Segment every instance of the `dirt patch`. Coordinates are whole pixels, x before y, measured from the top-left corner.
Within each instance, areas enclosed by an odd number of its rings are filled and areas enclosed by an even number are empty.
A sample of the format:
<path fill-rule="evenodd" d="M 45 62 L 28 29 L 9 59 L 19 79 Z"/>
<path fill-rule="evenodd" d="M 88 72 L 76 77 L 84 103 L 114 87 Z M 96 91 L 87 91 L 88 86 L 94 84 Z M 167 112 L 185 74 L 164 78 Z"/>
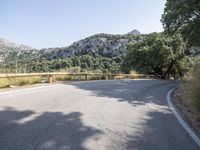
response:
<path fill-rule="evenodd" d="M 187 96 L 186 91 L 184 87 L 185 86 L 180 86 L 180 88 L 176 89 L 172 94 L 173 97 L 172 100 L 175 105 L 178 109 L 181 114 L 193 129 L 200 134 L 200 111 L 197 110 L 192 103 L 192 102 Z"/>

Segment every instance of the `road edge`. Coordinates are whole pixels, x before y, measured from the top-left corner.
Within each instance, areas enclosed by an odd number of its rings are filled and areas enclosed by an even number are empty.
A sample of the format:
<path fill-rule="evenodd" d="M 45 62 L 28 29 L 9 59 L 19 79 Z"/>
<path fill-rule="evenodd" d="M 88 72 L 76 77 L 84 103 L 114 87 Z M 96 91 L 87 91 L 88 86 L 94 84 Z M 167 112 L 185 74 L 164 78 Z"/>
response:
<path fill-rule="evenodd" d="M 172 92 L 178 88 L 180 87 L 178 86 L 174 88 L 169 91 L 168 90 L 167 97 L 167 101 L 170 108 L 173 113 L 177 119 L 178 121 L 184 129 L 195 142 L 200 148 L 200 139 L 195 133 L 194 131 L 193 133 L 193 129 L 189 127 L 189 126 L 179 114 L 176 109 L 172 102 L 171 101 L 171 96 Z"/>
<path fill-rule="evenodd" d="M 13 88 L 3 89 L 2 87 L 2 91 L 0 88 L 0 96 L 8 94 L 11 94 L 19 92 L 23 92 L 23 91 L 25 92 L 31 90 L 46 88 L 54 86 L 57 86 L 61 84 L 76 83 L 94 82 L 109 81 L 115 81 L 113 80 L 88 80 L 86 81 L 64 81 L 51 83 L 39 84 L 34 84 L 22 86 L 17 86 L 20 88 L 16 88 L 18 87 L 11 89 Z M 155 79 L 122 79 L 125 80 L 157 80 Z"/>
<path fill-rule="evenodd" d="M 26 87 L 21 86 L 23 87 L 18 89 L 16 88 L 17 89 L 13 89 L 6 91 L 2 91 L 0 92 L 0 96 L 11 94 L 14 94 L 24 92 L 30 92 L 32 90 L 39 90 L 45 88 L 50 88 L 58 86 L 57 84 L 49 84 L 47 85 L 42 85 L 30 87 L 26 86 Z"/>

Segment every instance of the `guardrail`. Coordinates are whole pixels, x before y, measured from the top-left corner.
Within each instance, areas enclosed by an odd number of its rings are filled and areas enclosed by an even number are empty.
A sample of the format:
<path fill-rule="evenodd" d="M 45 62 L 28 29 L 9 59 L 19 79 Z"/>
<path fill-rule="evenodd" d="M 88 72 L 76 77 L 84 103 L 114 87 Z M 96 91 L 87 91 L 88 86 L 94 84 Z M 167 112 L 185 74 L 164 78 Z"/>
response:
<path fill-rule="evenodd" d="M 88 76 L 94 76 L 94 75 L 99 77 L 100 80 L 103 79 L 107 80 L 112 79 L 117 79 L 117 77 L 128 78 L 155 78 L 155 76 L 153 75 L 137 74 L 108 74 L 92 73 L 73 73 L 57 72 L 49 72 L 47 73 L 21 73 L 5 74 L 0 74 L 0 78 L 6 78 L 23 77 L 40 76 L 47 76 L 48 78 L 48 83 L 52 83 L 52 77 L 55 75 L 61 75 L 78 76 L 84 76 L 86 81 L 87 79 L 88 81 Z"/>

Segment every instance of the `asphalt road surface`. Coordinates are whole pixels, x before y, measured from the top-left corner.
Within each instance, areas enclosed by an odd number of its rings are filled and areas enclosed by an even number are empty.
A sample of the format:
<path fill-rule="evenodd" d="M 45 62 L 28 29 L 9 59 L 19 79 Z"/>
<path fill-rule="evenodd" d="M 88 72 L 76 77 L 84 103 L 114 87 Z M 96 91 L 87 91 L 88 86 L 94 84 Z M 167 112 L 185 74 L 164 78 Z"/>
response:
<path fill-rule="evenodd" d="M 111 80 L 109 81 L 98 81 L 80 82 L 64 84 L 59 84 L 42 87 L 31 88 L 0 94 L 0 150 L 66 150 L 70 149 L 75 150 L 89 149 L 94 150 L 171 150 L 198 150 L 199 148 L 183 129 L 173 114 L 168 106 L 166 98 L 167 92 L 178 84 L 176 81 L 154 80 Z"/>

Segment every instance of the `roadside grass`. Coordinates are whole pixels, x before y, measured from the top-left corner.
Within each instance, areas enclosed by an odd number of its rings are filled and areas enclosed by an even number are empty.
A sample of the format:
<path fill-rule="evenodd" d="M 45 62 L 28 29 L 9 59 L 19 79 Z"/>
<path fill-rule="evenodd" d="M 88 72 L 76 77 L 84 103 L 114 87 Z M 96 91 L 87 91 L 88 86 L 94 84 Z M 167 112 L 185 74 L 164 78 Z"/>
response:
<path fill-rule="evenodd" d="M 39 76 L 35 76 L 33 77 L 20 77 L 8 78 L 10 77 L 4 78 L 0 78 L 0 88 L 4 88 L 12 86 L 20 86 L 33 84 L 38 83 L 40 83 L 43 79 L 44 81 L 44 77 Z"/>
<path fill-rule="evenodd" d="M 133 79 L 146 78 L 150 78 L 148 79 L 152 78 L 154 78 L 149 76 L 145 76 L 139 77 L 137 74 L 133 73 L 131 74 L 123 75 L 118 75 L 113 78 L 116 79 Z"/>
<path fill-rule="evenodd" d="M 60 81 L 68 81 L 72 80 L 72 77 L 69 75 L 54 75 L 53 78 L 53 82 Z"/>
<path fill-rule="evenodd" d="M 190 80 L 186 87 L 187 89 L 187 93 L 186 93 L 189 98 L 190 99 L 191 99 L 194 106 L 200 111 L 200 63 L 198 64 L 194 67 L 192 74 L 192 77 L 191 82 Z"/>
<path fill-rule="evenodd" d="M 53 77 L 53 81 L 82 81 L 86 79 L 85 75 L 83 74 L 77 74 L 73 75 L 54 75 Z M 132 73 L 132 74 L 121 75 L 117 75 L 113 76 L 114 75 L 108 75 L 108 79 L 135 79 L 139 78 L 136 73 Z M 92 74 L 88 74 L 87 76 L 87 80 L 105 80 L 106 78 L 106 76 L 104 75 L 97 75 L 93 74 L 92 76 Z M 151 77 L 146 77 L 149 78 Z"/>
<path fill-rule="evenodd" d="M 83 74 L 78 74 L 80 75 L 76 74 L 78 75 L 54 75 L 53 78 L 53 82 L 58 81 L 82 81 L 86 79 L 85 75 Z M 94 75 L 87 75 L 87 80 L 101 80 L 106 78 L 104 76 Z"/>
<path fill-rule="evenodd" d="M 47 82 L 47 77 L 37 76 L 33 76 L 29 77 L 14 77 L 0 78 L 0 88 L 7 88 L 13 86 L 20 86 L 33 84 L 37 83 L 41 83 L 42 81 Z M 82 81 L 86 79 L 85 76 L 86 75 L 78 75 L 53 75 L 53 82 L 60 81 Z M 100 80 L 105 79 L 105 77 L 96 75 L 87 75 L 87 80 Z"/>
<path fill-rule="evenodd" d="M 87 74 L 87 78 L 85 74 L 78 74 L 70 75 L 72 74 L 66 75 L 54 75 L 52 76 L 52 80 L 53 82 L 62 81 L 83 81 L 87 79 L 87 80 L 102 80 L 109 79 L 107 80 L 116 79 L 134 79 L 139 78 L 135 72 L 133 73 L 135 74 L 129 74 L 123 75 L 125 74 L 117 75 L 105 75 Z M 27 85 L 44 82 L 47 82 L 47 76 L 30 76 L 28 77 L 10 77 L 0 78 L 0 88 L 5 88 L 13 86 L 20 86 Z M 149 78 L 148 75 L 147 78 Z"/>
<path fill-rule="evenodd" d="M 200 132 L 200 64 L 197 64 L 190 73 L 190 80 L 187 80 L 183 81 L 179 88 L 174 92 L 174 101 L 178 109 L 181 111 L 188 122 L 199 134 Z"/>
<path fill-rule="evenodd" d="M 0 78 L 0 88 L 7 88 L 13 86 L 20 86 L 33 84 L 37 83 L 41 83 L 42 81 L 47 82 L 47 77 L 37 76 L 33 76 L 29 77 L 14 77 Z M 53 82 L 60 81 L 81 81 L 85 80 L 85 75 L 54 75 L 53 78 Z M 97 75 L 88 75 L 88 80 L 97 80 L 104 79 L 104 78 Z"/>
<path fill-rule="evenodd" d="M 200 112 L 200 64 L 197 64 L 189 74 L 190 77 L 189 81 L 188 79 L 182 81 L 182 83 L 180 87 L 180 92 L 182 96 L 179 100 L 180 104 L 183 105 L 190 107 L 195 110 Z"/>

